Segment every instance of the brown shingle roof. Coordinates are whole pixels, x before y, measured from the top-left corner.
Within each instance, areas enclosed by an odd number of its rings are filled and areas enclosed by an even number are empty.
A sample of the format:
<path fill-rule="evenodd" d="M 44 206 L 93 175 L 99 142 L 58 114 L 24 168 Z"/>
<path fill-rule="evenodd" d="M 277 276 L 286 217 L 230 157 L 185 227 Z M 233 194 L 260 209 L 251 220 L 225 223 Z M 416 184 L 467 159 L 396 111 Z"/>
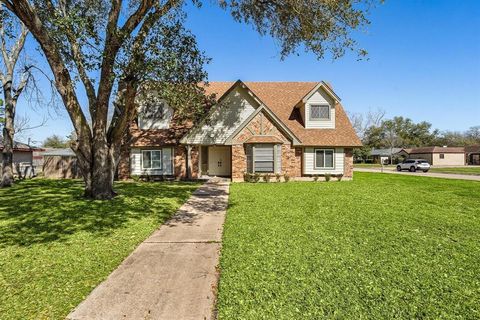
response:
<path fill-rule="evenodd" d="M 465 152 L 468 153 L 480 153 L 480 145 L 472 145 L 474 146 L 469 146 L 465 147 Z"/>
<path fill-rule="evenodd" d="M 247 143 L 284 143 L 284 141 L 279 138 L 275 136 L 267 136 L 263 135 L 265 136 L 253 136 L 244 142 Z"/>
<path fill-rule="evenodd" d="M 136 123 L 132 123 L 130 127 L 130 140 L 129 142 L 130 146 L 134 146 L 138 147 L 147 146 L 170 145 L 174 145 L 179 144 L 182 137 L 191 129 L 192 125 L 191 123 L 181 124 L 177 124 L 176 122 L 172 122 L 171 128 L 167 129 L 151 129 L 145 130 L 139 129 Z"/>
<path fill-rule="evenodd" d="M 432 153 L 464 153 L 466 148 L 462 147 L 444 147 L 432 146 L 430 147 L 411 148 L 409 154 L 413 154 Z"/>
<path fill-rule="evenodd" d="M 300 140 L 302 145 L 321 146 L 335 146 L 354 147 L 362 145 L 351 124 L 343 108 L 340 103 L 336 103 L 335 124 L 335 129 L 307 129 L 305 128 L 298 108 L 295 108 L 302 99 L 320 83 L 317 82 L 243 82 L 269 109 L 277 115 L 280 119 Z M 235 82 L 210 82 L 210 85 L 206 87 L 207 94 L 217 93 L 217 99 L 230 89 Z"/>

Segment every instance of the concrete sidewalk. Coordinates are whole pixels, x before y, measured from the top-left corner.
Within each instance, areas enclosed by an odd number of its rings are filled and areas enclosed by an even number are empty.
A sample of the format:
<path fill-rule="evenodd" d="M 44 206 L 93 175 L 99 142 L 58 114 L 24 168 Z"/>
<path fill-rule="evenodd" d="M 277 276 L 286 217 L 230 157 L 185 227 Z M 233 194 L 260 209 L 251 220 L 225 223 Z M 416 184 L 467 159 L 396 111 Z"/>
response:
<path fill-rule="evenodd" d="M 415 176 L 440 178 L 453 179 L 467 180 L 480 181 L 480 176 L 473 175 L 457 174 L 438 173 L 432 172 L 427 172 L 425 173 L 420 171 L 414 172 L 403 171 L 399 172 L 394 168 L 385 168 L 383 173 L 392 174 L 410 175 Z M 382 173 L 381 168 L 354 168 L 354 172 L 367 172 Z"/>
<path fill-rule="evenodd" d="M 117 269 L 111 273 L 107 279 L 94 289 L 88 297 L 69 315 L 67 319 L 191 319 L 213 319 L 213 311 L 218 277 L 216 267 L 218 265 L 224 219 L 228 201 L 229 183 L 221 181 L 209 181 L 196 190 L 192 196 L 168 222 L 164 224 L 127 257 Z"/>

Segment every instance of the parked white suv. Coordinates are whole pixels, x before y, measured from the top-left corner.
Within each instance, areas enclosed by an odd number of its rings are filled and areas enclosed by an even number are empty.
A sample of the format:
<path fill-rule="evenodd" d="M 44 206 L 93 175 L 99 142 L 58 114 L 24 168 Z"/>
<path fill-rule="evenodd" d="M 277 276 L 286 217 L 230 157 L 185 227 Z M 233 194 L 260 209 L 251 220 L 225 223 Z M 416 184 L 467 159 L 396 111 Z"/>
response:
<path fill-rule="evenodd" d="M 397 171 L 408 170 L 411 172 L 415 172 L 417 170 L 421 170 L 424 172 L 428 172 L 430 168 L 430 165 L 426 160 L 422 159 L 407 159 L 401 163 L 400 163 L 396 166 Z"/>

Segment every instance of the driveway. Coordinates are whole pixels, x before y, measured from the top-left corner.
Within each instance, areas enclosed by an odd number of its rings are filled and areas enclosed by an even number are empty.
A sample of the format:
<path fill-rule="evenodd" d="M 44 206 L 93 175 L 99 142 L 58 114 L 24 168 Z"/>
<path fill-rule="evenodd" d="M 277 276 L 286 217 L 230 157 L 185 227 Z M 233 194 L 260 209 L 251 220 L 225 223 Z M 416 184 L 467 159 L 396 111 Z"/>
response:
<path fill-rule="evenodd" d="M 384 168 L 383 173 L 392 174 L 411 175 L 415 176 L 430 177 L 440 178 L 453 179 L 467 180 L 480 181 L 480 176 L 471 175 L 457 174 L 453 174 L 439 173 L 429 172 L 425 173 L 420 171 L 414 172 L 410 172 L 406 171 L 398 172 L 395 168 L 391 168 L 387 167 L 389 168 Z M 383 169 L 379 168 L 354 168 L 354 171 L 363 172 L 370 172 L 381 173 Z"/>
<path fill-rule="evenodd" d="M 215 302 L 218 277 L 216 268 L 218 264 L 224 220 L 228 201 L 229 183 L 221 181 L 209 181 L 200 187 L 169 221 L 163 225 L 146 240 L 137 247 L 107 279 L 94 289 L 91 293 L 66 319 L 214 319 L 213 312 Z"/>

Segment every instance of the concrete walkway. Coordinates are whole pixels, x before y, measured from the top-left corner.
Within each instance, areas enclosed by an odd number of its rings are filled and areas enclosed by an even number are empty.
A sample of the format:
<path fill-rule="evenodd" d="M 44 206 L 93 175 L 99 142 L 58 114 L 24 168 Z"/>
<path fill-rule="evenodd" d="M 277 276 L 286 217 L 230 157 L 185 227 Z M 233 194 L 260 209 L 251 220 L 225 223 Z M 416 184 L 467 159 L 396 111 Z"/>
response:
<path fill-rule="evenodd" d="M 480 181 L 480 176 L 473 175 L 457 174 L 438 173 L 430 172 L 425 173 L 420 171 L 414 172 L 403 171 L 399 172 L 394 168 L 385 168 L 383 173 L 394 174 L 408 175 L 426 177 L 444 178 L 449 179 L 471 180 L 476 181 Z M 354 168 L 354 171 L 363 172 L 367 172 L 382 173 L 381 168 Z"/>
<path fill-rule="evenodd" d="M 66 319 L 179 319 L 213 319 L 213 312 L 218 275 L 216 269 L 219 259 L 223 226 L 228 199 L 229 182 L 211 180 L 197 189 L 189 200 L 183 205 L 172 219 L 165 223 L 127 257 L 117 269 L 111 273 L 107 279 L 94 289 L 88 296 Z"/>

